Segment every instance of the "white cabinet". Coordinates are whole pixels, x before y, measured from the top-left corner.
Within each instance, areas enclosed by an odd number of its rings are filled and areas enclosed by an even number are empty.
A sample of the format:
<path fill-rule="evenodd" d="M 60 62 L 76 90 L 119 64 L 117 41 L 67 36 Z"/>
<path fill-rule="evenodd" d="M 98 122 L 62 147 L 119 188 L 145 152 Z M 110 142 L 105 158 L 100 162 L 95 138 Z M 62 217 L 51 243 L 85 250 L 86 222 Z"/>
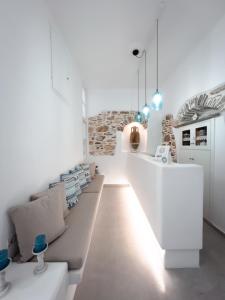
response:
<path fill-rule="evenodd" d="M 186 126 L 180 128 L 180 139 L 181 143 L 180 145 L 181 149 L 191 149 L 206 150 L 210 150 L 212 145 L 211 141 L 211 137 L 213 128 L 212 123 L 214 122 L 211 120 L 207 121 L 205 121 Z"/>
<path fill-rule="evenodd" d="M 193 163 L 202 165 L 204 168 L 204 217 L 220 230 L 225 233 L 225 154 L 225 112 L 224 114 L 214 119 L 182 127 L 178 129 L 178 136 L 177 140 L 178 146 L 179 162 L 184 163 Z M 205 132 L 207 133 L 207 145 L 197 145 L 195 142 L 202 138 L 200 134 L 203 134 L 203 140 Z M 199 129 L 200 138 L 196 139 L 196 129 Z M 204 131 L 200 132 L 201 128 L 206 126 L 208 128 Z M 188 133 L 190 133 L 190 144 L 189 141 L 189 137 Z M 186 141 L 181 139 L 186 138 Z"/>
<path fill-rule="evenodd" d="M 210 219 L 210 200 L 211 190 L 210 186 L 211 180 L 210 176 L 211 160 L 211 151 L 201 150 L 186 150 L 182 149 L 180 152 L 180 163 L 194 164 L 198 164 L 202 166 L 204 171 L 204 191 L 203 195 L 204 199 L 203 206 L 203 212 L 204 216 L 206 219 Z"/>
<path fill-rule="evenodd" d="M 214 163 L 213 159 L 214 147 L 214 119 L 209 120 L 193 124 L 182 127 L 179 130 L 179 162 L 181 163 L 194 164 L 198 164 L 202 166 L 204 170 L 204 209 L 203 213 L 205 218 L 210 221 L 212 221 L 212 207 L 213 177 L 213 173 Z"/>

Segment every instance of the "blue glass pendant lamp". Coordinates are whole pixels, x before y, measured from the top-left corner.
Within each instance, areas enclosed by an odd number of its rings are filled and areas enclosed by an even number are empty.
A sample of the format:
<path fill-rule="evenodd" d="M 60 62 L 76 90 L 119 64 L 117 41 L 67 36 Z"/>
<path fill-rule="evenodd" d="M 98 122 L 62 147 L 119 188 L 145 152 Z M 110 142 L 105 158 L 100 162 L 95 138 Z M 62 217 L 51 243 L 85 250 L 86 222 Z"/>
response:
<path fill-rule="evenodd" d="M 153 110 L 158 111 L 162 109 L 163 105 L 163 100 L 162 95 L 159 91 L 158 85 L 159 80 L 158 71 L 158 19 L 157 19 L 156 42 L 156 60 L 157 65 L 156 68 L 156 82 L 157 88 L 156 86 L 156 91 L 153 96 L 152 103 L 151 107 L 152 107 Z"/>

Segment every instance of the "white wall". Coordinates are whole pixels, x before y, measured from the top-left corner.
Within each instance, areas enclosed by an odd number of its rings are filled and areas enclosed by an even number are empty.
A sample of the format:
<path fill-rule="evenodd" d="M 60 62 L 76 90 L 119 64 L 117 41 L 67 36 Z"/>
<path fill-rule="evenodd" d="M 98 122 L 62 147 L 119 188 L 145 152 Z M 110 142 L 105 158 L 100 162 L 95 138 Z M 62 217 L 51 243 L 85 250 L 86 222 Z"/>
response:
<path fill-rule="evenodd" d="M 133 89 L 124 89 L 112 90 L 108 89 L 110 90 L 88 90 L 87 92 L 88 106 L 88 116 L 93 116 L 103 111 L 111 111 L 116 110 L 114 111 L 127 110 L 125 111 L 132 110 L 137 110 L 137 90 Z"/>
<path fill-rule="evenodd" d="M 172 70 L 168 80 L 163 84 L 163 90 L 165 97 L 165 107 L 164 112 L 176 114 L 185 101 L 196 94 L 215 87 L 225 82 L 225 55 L 225 36 L 224 32 L 225 26 L 225 14 L 224 17 L 220 19 L 214 28 L 209 32 L 207 36 L 200 41 L 186 58 L 178 67 L 176 70 Z M 225 144 L 224 140 L 225 134 L 225 130 L 224 113 L 223 116 L 215 119 L 215 154 L 214 169 L 211 173 L 215 175 L 210 179 L 213 183 L 213 189 L 214 193 L 211 206 L 213 215 L 212 218 L 216 226 L 225 232 L 225 200 L 224 202 L 225 188 L 224 172 L 225 164 L 225 158 L 224 154 L 225 150 Z"/>
<path fill-rule="evenodd" d="M 111 156 L 105 156 L 107 155 L 99 156 L 92 156 L 91 155 L 90 160 L 95 162 L 98 167 L 100 173 L 105 175 L 105 179 L 104 183 L 107 184 L 128 184 L 125 172 L 126 162 L 127 153 L 126 152 L 122 152 L 122 134 L 121 132 L 117 132 L 117 143 L 115 151 L 115 155 Z"/>
<path fill-rule="evenodd" d="M 137 92 L 131 89 L 105 90 L 93 90 L 87 90 L 88 116 L 93 116 L 103 111 L 137 110 Z M 127 180 L 125 175 L 125 171 L 126 153 L 122 153 L 122 136 L 120 132 L 117 132 L 117 143 L 114 156 L 91 156 L 89 159 L 96 162 L 99 168 L 100 173 L 105 174 L 105 184 L 127 184 Z"/>
<path fill-rule="evenodd" d="M 13 205 L 27 201 L 31 193 L 39 191 L 47 186 L 49 182 L 57 178 L 60 173 L 68 169 L 78 162 L 82 160 L 81 94 L 82 88 L 81 82 L 77 70 L 72 76 L 70 98 L 68 102 L 59 97 L 51 88 L 50 67 L 50 50 L 48 12 L 44 1 L 18 0 L 2 0 L 1 4 L 0 17 L 0 38 L 1 42 L 0 53 L 0 135 L 1 139 L 0 156 L 1 198 L 0 223 L 0 248 L 5 247 L 7 242 L 9 229 L 6 210 Z"/>
<path fill-rule="evenodd" d="M 224 57 L 225 49 L 225 37 L 224 33 L 225 23 L 225 15 L 209 33 L 198 42 L 193 48 L 189 54 L 176 69 L 172 69 L 168 78 L 163 84 L 160 80 L 160 90 L 162 91 L 164 100 L 164 107 L 162 113 L 158 112 L 152 113 L 149 126 L 148 141 L 148 152 L 154 154 L 156 146 L 161 142 L 161 124 L 162 116 L 168 113 L 176 114 L 181 105 L 190 97 L 205 90 L 212 88 L 225 81 L 224 71 L 225 69 L 225 61 Z M 90 90 L 88 93 L 88 114 L 91 116 L 96 114 L 103 110 L 121 110 L 136 109 L 137 105 L 137 91 L 135 90 Z M 147 55 L 147 72 L 148 94 L 149 103 L 155 87 L 155 70 L 154 66 L 155 54 L 155 39 L 148 48 Z M 143 93 L 143 61 L 141 64 L 141 86 L 142 90 L 141 95 L 141 108 L 144 102 Z M 97 160 L 101 161 L 100 156 Z M 102 167 L 104 171 L 104 163 Z"/>
<path fill-rule="evenodd" d="M 215 152 L 214 157 L 215 155 L 214 172 L 215 176 L 214 177 L 214 184 L 213 193 L 214 191 L 213 200 L 213 204 L 210 208 L 212 212 L 212 219 L 215 225 L 225 233 L 225 179 L 224 175 L 225 165 L 225 160 L 224 156 L 225 148 L 225 112 L 223 115 L 216 119 L 215 126 Z"/>
<path fill-rule="evenodd" d="M 168 79 L 163 85 L 163 90 L 165 102 L 165 113 L 172 113 L 176 114 L 178 110 L 185 101 L 196 94 L 214 87 L 224 82 L 225 82 L 225 61 L 224 57 L 225 49 L 225 37 L 224 33 L 225 23 L 225 14 L 224 16 L 209 33 L 206 37 L 197 44 L 189 55 L 178 67 L 176 70 L 172 70 Z"/>

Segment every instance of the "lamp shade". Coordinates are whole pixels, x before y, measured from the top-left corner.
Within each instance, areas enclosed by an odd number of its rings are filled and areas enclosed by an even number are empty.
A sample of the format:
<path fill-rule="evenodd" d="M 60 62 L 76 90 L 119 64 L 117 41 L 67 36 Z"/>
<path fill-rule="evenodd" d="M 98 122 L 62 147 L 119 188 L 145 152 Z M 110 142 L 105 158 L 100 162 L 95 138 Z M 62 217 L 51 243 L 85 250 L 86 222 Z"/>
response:
<path fill-rule="evenodd" d="M 145 104 L 142 110 L 142 112 L 144 116 L 145 119 L 148 119 L 150 115 L 150 108 L 148 104 Z"/>
<path fill-rule="evenodd" d="M 138 111 L 135 117 L 135 121 L 141 123 L 143 119 L 141 112 Z"/>
<path fill-rule="evenodd" d="M 156 111 L 158 111 L 162 109 L 163 105 L 163 103 L 162 94 L 157 90 L 153 96 L 152 103 L 152 109 Z"/>

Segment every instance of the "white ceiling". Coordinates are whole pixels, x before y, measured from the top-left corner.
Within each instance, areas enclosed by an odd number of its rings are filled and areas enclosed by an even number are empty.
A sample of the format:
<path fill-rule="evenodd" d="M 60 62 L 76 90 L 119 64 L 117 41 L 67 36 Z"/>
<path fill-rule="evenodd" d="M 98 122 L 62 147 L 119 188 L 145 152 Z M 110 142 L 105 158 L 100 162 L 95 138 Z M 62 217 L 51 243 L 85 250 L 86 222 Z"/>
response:
<path fill-rule="evenodd" d="M 170 70 L 175 67 L 197 42 L 199 38 L 202 38 L 225 12 L 225 0 L 167 0 L 165 7 L 162 10 L 162 1 L 158 0 L 48 0 L 50 8 L 67 39 L 73 54 L 80 70 L 86 88 L 106 89 L 109 88 L 131 88 L 136 87 L 136 77 L 137 61 L 129 52 L 132 48 L 137 46 L 143 48 L 150 44 L 154 37 L 155 27 L 155 21 L 161 11 L 160 22 L 160 65 L 161 77 L 165 79 L 169 74 Z"/>

